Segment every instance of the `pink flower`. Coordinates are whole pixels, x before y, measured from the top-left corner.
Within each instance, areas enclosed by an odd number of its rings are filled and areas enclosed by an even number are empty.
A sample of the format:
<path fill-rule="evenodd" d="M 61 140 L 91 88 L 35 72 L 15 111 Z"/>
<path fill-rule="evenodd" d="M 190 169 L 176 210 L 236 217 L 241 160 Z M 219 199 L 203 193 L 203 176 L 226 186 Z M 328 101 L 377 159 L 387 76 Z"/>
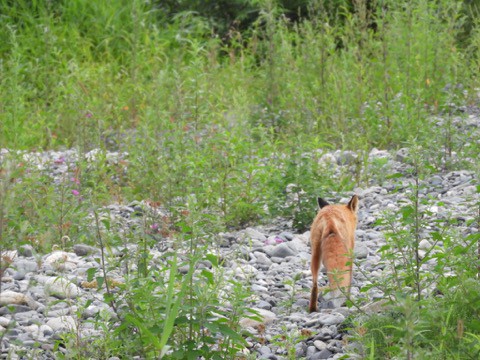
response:
<path fill-rule="evenodd" d="M 72 177 L 71 176 L 70 181 L 75 183 L 75 184 L 79 185 L 80 183 L 79 179 L 74 177 Z"/>
<path fill-rule="evenodd" d="M 271 236 L 267 238 L 268 239 L 264 241 L 265 245 L 273 245 L 285 242 L 286 241 L 282 238 L 278 236 Z"/>
<path fill-rule="evenodd" d="M 79 196 L 80 194 L 81 193 L 77 190 L 74 189 L 71 191 L 74 196 Z"/>
<path fill-rule="evenodd" d="M 157 223 L 152 224 L 150 227 L 152 230 L 158 230 L 159 226 Z"/>
<path fill-rule="evenodd" d="M 65 158 L 62 156 L 57 159 L 53 161 L 55 162 L 53 163 L 58 164 L 63 164 L 65 162 Z"/>
<path fill-rule="evenodd" d="M 93 116 L 94 115 L 90 112 L 86 112 L 85 115 L 86 118 L 92 118 Z"/>
<path fill-rule="evenodd" d="M 278 244 L 279 243 L 283 243 L 285 240 L 283 238 L 276 236 L 275 238 L 275 242 Z"/>

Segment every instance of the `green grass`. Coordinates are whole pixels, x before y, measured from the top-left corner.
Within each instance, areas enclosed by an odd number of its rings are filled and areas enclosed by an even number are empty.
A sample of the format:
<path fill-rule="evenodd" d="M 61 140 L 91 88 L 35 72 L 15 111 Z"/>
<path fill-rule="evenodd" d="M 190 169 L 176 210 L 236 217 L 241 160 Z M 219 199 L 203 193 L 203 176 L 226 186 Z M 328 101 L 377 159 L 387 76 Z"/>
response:
<path fill-rule="evenodd" d="M 398 149 L 411 138 L 427 147 L 457 149 L 439 129 L 433 135 L 429 116 L 455 112 L 451 105 L 475 104 L 480 36 L 475 25 L 467 42 L 458 43 L 464 19 L 459 5 L 444 0 L 436 4 L 424 1 L 405 3 L 392 2 L 370 10 L 369 17 L 376 17 L 377 29 L 373 32 L 359 2 L 356 12 L 344 14 L 343 21 L 328 18 L 319 9 L 319 17 L 293 24 L 278 16 L 274 4 L 267 2 L 258 23 L 243 33 L 233 32 L 227 44 L 211 33 L 207 22 L 191 13 L 185 13 L 168 22 L 162 12 L 141 1 L 121 1 L 109 5 L 78 0 L 55 3 L 2 2 L 0 100 L 0 141 L 3 148 L 33 150 L 73 147 L 82 152 L 95 148 L 126 151 L 130 154 L 128 184 L 114 191 L 129 199 L 153 198 L 167 204 L 195 193 L 203 207 L 222 214 L 224 224 L 238 226 L 265 215 L 261 204 L 270 202 L 272 208 L 290 181 L 309 191 L 348 190 L 355 184 L 342 182 L 337 186 L 325 176 L 315 176 L 319 169 L 314 160 L 305 162 L 298 155 L 316 149 L 351 149 L 366 153 L 373 147 Z M 304 166 L 310 178 L 303 175 Z"/>
<path fill-rule="evenodd" d="M 309 18 L 294 23 L 286 19 L 275 1 L 247 2 L 260 9 L 257 21 L 242 32 L 232 27 L 227 38 L 215 33 L 207 19 L 187 11 L 171 16 L 152 3 L 138 0 L 106 2 L 80 0 L 44 2 L 0 0 L 0 146 L 13 151 L 0 165 L 0 239 L 3 248 L 32 243 L 39 252 L 49 251 L 54 245 L 69 248 L 75 242 L 94 242 L 86 220 L 93 210 L 113 202 L 127 203 L 147 199 L 168 209 L 171 219 L 164 219 L 171 234 L 180 233 L 187 212 L 208 227 L 207 237 L 227 228 L 236 228 L 270 219 L 278 215 L 292 217 L 297 230 L 305 230 L 314 216 L 316 195 L 338 191 L 344 193 L 386 174 L 368 174 L 368 153 L 373 147 L 394 150 L 414 143 L 424 149 L 422 160 L 439 171 L 466 167 L 479 172 L 478 164 L 465 164 L 462 158 L 478 156 L 479 141 L 468 134 L 457 134 L 452 126 L 433 127 L 432 116 L 439 115 L 449 120 L 462 115 L 458 107 L 477 104 L 480 38 L 479 22 L 468 10 L 468 2 L 435 1 L 399 1 L 357 2 L 349 9 L 319 1 L 311 4 Z M 97 148 L 102 150 L 95 166 L 83 159 L 69 172 L 79 183 L 68 181 L 57 187 L 41 171 L 25 169 L 24 160 L 13 150 L 37 151 L 73 148 L 82 154 Z M 360 155 L 352 168 L 334 178 L 327 167 L 320 162 L 321 153 L 338 149 L 355 151 Z M 287 184 L 295 184 L 299 202 L 285 208 Z M 121 163 L 108 163 L 105 150 L 129 153 Z M 78 189 L 82 202 L 71 192 Z M 449 155 L 456 151 L 460 162 Z"/>

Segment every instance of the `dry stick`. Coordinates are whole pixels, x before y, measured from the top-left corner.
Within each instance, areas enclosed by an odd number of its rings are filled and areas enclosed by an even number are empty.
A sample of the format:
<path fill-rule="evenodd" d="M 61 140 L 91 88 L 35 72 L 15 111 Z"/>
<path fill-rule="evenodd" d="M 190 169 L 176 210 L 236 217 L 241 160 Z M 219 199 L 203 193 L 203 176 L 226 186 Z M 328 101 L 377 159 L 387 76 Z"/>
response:
<path fill-rule="evenodd" d="M 109 287 L 106 270 L 105 263 L 105 259 L 104 246 L 100 230 L 99 224 L 99 220 L 98 215 L 96 211 L 94 211 L 95 220 L 97 233 L 97 237 L 100 245 L 101 255 L 101 262 L 104 279 L 104 283 L 105 283 L 107 294 L 109 295 L 109 299 L 110 305 L 113 309 L 116 314 L 118 315 L 116 307 L 113 301 L 112 294 Z"/>

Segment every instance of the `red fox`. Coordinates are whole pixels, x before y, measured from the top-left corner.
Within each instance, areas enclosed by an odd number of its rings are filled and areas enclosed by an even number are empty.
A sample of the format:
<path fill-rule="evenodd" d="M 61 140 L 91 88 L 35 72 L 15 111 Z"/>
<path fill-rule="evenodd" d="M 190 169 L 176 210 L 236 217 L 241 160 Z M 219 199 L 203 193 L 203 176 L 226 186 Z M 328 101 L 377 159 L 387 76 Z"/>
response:
<path fill-rule="evenodd" d="M 321 198 L 317 198 L 320 209 L 311 227 L 311 232 L 310 236 L 312 256 L 311 261 L 311 270 L 313 277 L 313 284 L 310 301 L 310 312 L 317 312 L 318 290 L 318 273 L 322 262 L 327 270 L 330 288 L 339 294 L 342 291 L 349 293 L 352 279 L 352 270 L 353 254 L 355 238 L 355 231 L 357 223 L 358 197 L 355 194 L 346 205 L 331 205 Z"/>

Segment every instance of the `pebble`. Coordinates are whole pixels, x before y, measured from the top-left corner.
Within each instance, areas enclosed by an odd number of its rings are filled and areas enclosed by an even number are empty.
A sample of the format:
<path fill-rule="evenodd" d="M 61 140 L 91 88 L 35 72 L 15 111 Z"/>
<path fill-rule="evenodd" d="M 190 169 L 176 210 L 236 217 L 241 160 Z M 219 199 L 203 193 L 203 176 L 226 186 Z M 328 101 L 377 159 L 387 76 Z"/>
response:
<path fill-rule="evenodd" d="M 272 258 L 285 258 L 289 256 L 295 256 L 296 254 L 295 249 L 294 251 L 288 243 L 282 243 L 278 245 L 273 247 L 272 247 L 270 251 L 268 251 L 268 255 Z"/>
<path fill-rule="evenodd" d="M 54 296 L 60 299 L 69 299 L 78 297 L 81 293 L 81 292 L 77 285 L 74 284 L 70 281 L 65 278 L 58 276 L 60 277 L 54 277 L 47 279 L 44 285 L 44 290 L 47 295 Z"/>
<path fill-rule="evenodd" d="M 369 249 L 367 245 L 364 243 L 360 242 L 356 242 L 354 252 L 355 257 L 358 259 L 365 259 L 367 258 L 369 253 Z"/>

